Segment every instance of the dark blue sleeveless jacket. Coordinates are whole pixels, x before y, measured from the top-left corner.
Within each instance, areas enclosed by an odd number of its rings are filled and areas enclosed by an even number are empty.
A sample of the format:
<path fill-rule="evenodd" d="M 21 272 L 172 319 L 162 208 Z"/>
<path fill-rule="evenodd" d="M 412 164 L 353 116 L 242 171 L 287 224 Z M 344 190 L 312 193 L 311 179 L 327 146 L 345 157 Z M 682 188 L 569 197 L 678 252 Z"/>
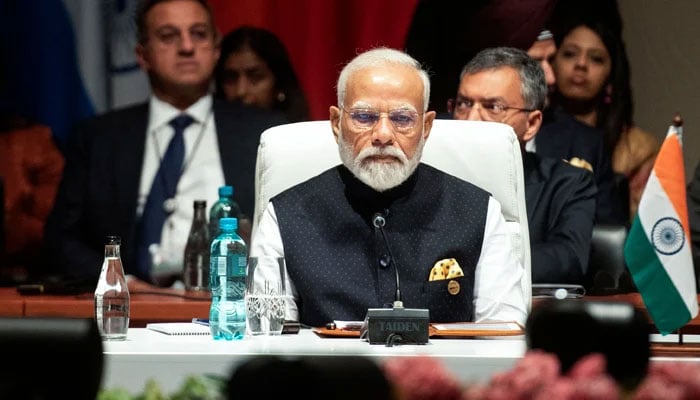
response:
<path fill-rule="evenodd" d="M 311 326 L 321 326 L 332 320 L 363 320 L 368 308 L 388 307 L 395 299 L 397 277 L 394 268 L 398 269 L 402 301 L 405 308 L 428 308 L 432 322 L 473 321 L 473 293 L 475 268 L 480 255 L 488 206 L 489 194 L 476 186 L 424 164 L 420 164 L 413 175 L 402 185 L 384 192 L 378 192 L 360 182 L 343 165 L 333 168 L 272 198 L 278 220 L 289 274 L 300 295 L 299 310 L 301 322 Z M 429 281 L 429 273 L 436 262 L 446 258 L 456 258 L 464 273 L 463 277 L 447 280 Z M 386 243 L 379 230 L 372 225 L 372 218 L 377 212 L 385 216 Z M 387 262 L 392 254 L 394 262 Z"/>

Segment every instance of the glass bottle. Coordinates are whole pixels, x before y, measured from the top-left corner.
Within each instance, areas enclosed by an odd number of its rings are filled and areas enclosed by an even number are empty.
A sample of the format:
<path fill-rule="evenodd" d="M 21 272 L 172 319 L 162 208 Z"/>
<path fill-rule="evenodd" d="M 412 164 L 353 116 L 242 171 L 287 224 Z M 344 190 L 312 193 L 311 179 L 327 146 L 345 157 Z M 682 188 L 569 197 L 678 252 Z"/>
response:
<path fill-rule="evenodd" d="M 246 281 L 247 247 L 245 243 L 236 232 L 238 219 L 226 217 L 219 220 L 219 226 L 221 233 L 212 241 L 210 257 L 210 279 L 211 301 L 209 321 L 211 333 L 215 340 L 238 340 L 244 337 L 246 329 L 246 310 L 244 296 Z"/>
<path fill-rule="evenodd" d="M 104 340 L 126 340 L 130 314 L 130 297 L 120 254 L 121 237 L 114 235 L 110 235 L 106 237 L 103 263 L 94 296 L 95 316 L 98 328 Z"/>
<path fill-rule="evenodd" d="M 230 185 L 220 186 L 218 191 L 219 195 L 219 199 L 213 204 L 209 212 L 209 237 L 211 241 L 218 236 L 219 230 L 219 219 L 226 217 L 238 218 L 240 213 L 240 208 L 236 201 L 233 198 L 234 191 L 233 186 Z"/>
<path fill-rule="evenodd" d="M 194 200 L 193 205 L 194 211 L 193 218 L 186 245 L 184 252 L 184 257 L 183 280 L 186 290 L 203 291 L 209 291 L 209 263 L 210 245 L 209 230 L 206 215 L 206 200 Z"/>

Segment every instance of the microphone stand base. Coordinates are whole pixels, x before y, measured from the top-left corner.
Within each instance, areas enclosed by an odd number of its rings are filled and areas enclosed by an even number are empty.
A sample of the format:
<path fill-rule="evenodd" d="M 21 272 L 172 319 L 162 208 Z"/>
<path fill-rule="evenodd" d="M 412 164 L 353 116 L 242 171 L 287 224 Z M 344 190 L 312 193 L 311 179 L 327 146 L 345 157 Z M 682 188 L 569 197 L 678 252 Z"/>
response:
<path fill-rule="evenodd" d="M 388 346 L 395 344 L 427 344 L 429 340 L 429 309 L 415 309 L 396 307 L 394 308 L 378 308 L 368 309 L 361 331 L 361 338 L 367 339 L 370 344 L 385 344 Z"/>

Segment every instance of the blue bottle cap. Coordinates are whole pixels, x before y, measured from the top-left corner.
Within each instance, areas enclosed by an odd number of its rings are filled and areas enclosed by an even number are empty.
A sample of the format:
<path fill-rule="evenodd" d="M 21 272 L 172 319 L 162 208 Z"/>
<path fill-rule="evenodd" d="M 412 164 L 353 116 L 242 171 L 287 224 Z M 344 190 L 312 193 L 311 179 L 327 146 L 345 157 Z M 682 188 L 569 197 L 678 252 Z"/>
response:
<path fill-rule="evenodd" d="M 228 217 L 224 217 L 224 218 L 219 219 L 219 227 L 222 231 L 225 230 L 236 230 L 238 226 L 237 218 Z"/>
<path fill-rule="evenodd" d="M 233 187 L 229 185 L 227 185 L 219 187 L 219 196 L 222 197 L 227 196 L 225 197 L 232 196 L 233 196 Z"/>

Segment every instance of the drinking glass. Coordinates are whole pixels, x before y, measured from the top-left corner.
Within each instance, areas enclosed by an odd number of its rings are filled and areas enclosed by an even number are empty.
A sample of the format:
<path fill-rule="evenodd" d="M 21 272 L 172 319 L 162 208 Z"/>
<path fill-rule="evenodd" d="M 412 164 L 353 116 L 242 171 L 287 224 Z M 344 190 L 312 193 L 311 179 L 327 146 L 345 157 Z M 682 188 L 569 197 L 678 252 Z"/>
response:
<path fill-rule="evenodd" d="M 265 335 L 281 335 L 285 318 L 287 295 L 286 279 L 287 275 L 285 260 L 283 257 L 269 256 L 253 256 L 248 258 L 245 299 L 246 307 L 246 326 L 247 334 L 252 336 Z"/>

